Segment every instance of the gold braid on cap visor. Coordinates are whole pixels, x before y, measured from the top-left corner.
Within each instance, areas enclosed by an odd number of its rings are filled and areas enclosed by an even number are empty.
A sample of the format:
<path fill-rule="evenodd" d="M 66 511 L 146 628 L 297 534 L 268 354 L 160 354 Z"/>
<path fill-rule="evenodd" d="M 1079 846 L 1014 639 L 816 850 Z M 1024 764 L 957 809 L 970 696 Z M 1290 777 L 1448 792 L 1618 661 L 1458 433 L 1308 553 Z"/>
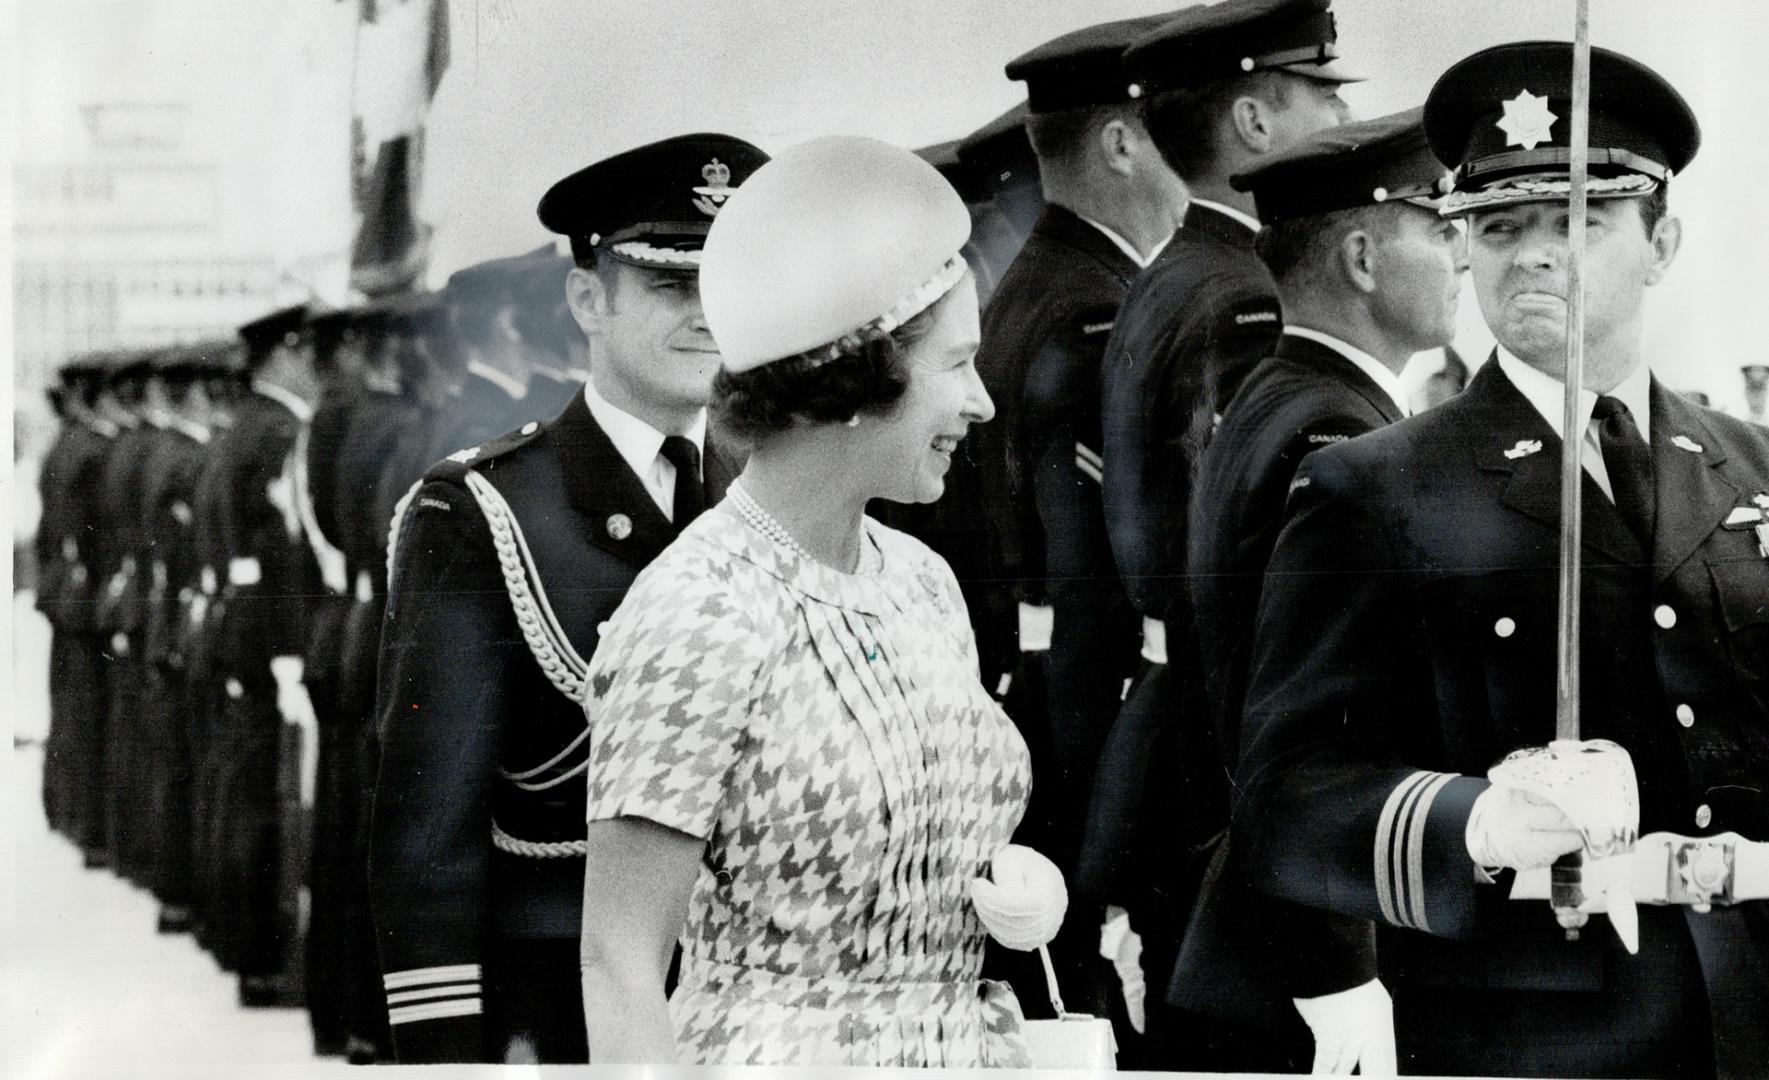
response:
<path fill-rule="evenodd" d="M 962 279 L 968 268 L 961 256 L 955 254 L 929 278 L 903 297 L 884 314 L 844 335 L 828 345 L 801 355 L 814 367 L 840 358 L 852 343 L 859 340 L 870 331 L 889 334 L 928 309 L 946 295 Z"/>
<path fill-rule="evenodd" d="M 1443 200 L 1437 211 L 1443 217 L 1463 216 L 1490 206 L 1508 205 L 1520 202 L 1549 200 L 1570 197 L 1571 183 L 1568 178 L 1550 179 L 1538 177 L 1521 177 L 1479 190 L 1453 192 Z M 1629 173 L 1611 178 L 1590 178 L 1585 186 L 1588 196 L 1599 198 L 1616 198 L 1648 195 L 1659 186 L 1659 181 L 1639 173 Z"/>

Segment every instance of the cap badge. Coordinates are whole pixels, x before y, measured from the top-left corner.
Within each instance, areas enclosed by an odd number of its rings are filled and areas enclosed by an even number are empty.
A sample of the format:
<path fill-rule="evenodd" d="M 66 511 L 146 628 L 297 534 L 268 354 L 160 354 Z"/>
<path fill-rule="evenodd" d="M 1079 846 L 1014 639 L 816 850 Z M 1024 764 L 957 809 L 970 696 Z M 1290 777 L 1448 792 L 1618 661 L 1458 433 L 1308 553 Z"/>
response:
<path fill-rule="evenodd" d="M 1672 438 L 1672 443 L 1679 448 L 1692 453 L 1701 453 L 1703 449 L 1702 445 L 1695 442 L 1686 435 L 1679 434 Z"/>
<path fill-rule="evenodd" d="M 1517 97 L 1503 102 L 1503 116 L 1495 125 L 1508 136 L 1506 146 L 1517 145 L 1528 151 L 1550 139 L 1550 129 L 1558 118 L 1548 107 L 1548 98 L 1535 96 L 1526 89 L 1520 91 Z"/>
<path fill-rule="evenodd" d="M 705 183 L 692 189 L 698 197 L 694 201 L 695 207 L 710 217 L 715 216 L 733 190 L 729 184 L 731 173 L 730 167 L 721 162 L 715 157 L 701 169 L 701 175 Z"/>
<path fill-rule="evenodd" d="M 478 445 L 453 452 L 447 456 L 447 460 L 467 465 L 480 456 L 481 450 Z"/>
<path fill-rule="evenodd" d="M 1540 452 L 1542 448 L 1541 440 L 1525 439 L 1518 441 L 1514 447 L 1503 452 L 1507 459 L 1516 460 Z"/>
<path fill-rule="evenodd" d="M 623 540 L 631 534 L 633 527 L 631 519 L 625 514 L 616 513 L 607 518 L 606 527 L 608 535 L 615 540 Z"/>

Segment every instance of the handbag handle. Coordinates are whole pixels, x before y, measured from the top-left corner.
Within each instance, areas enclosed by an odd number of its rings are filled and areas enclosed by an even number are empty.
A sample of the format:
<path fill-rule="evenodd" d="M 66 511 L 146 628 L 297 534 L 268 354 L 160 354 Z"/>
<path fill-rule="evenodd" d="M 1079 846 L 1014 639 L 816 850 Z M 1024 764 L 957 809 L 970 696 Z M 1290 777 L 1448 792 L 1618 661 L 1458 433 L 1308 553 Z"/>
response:
<path fill-rule="evenodd" d="M 1066 1019 L 1067 1013 L 1060 992 L 1053 964 L 1046 945 L 1040 945 L 1037 950 L 1040 957 L 1046 981 L 1050 1001 L 1054 1009 L 1057 1019 Z"/>

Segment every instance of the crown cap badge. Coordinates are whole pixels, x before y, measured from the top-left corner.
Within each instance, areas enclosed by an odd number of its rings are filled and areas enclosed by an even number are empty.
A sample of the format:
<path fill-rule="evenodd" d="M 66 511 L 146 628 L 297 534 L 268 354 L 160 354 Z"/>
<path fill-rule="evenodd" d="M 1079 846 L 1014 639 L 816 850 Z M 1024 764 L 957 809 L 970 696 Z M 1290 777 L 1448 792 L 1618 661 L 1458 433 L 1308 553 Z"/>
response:
<path fill-rule="evenodd" d="M 1506 146 L 1519 146 L 1526 150 L 1531 150 L 1541 143 L 1550 141 L 1550 128 L 1559 118 L 1548 108 L 1548 98 L 1535 96 L 1525 88 L 1514 98 L 1502 102 L 1503 116 L 1494 125 L 1507 135 Z"/>
<path fill-rule="evenodd" d="M 704 184 L 693 188 L 697 196 L 693 201 L 696 208 L 710 217 L 715 216 L 734 189 L 730 186 L 731 168 L 714 156 L 700 171 Z"/>

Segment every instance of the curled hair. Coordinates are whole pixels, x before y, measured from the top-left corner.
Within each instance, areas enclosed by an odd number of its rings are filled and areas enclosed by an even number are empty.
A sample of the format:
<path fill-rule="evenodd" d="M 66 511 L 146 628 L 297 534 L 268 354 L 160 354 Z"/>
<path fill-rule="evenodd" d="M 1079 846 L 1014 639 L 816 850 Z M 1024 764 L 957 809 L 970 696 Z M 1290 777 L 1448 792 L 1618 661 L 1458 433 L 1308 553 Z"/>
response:
<path fill-rule="evenodd" d="M 906 350 L 928 333 L 947 298 L 943 298 L 890 333 L 866 326 L 827 345 L 742 372 L 718 371 L 713 384 L 713 408 L 725 430 L 751 442 L 803 422 L 814 424 L 840 423 L 859 413 L 881 414 L 889 411 L 906 391 L 910 378 Z"/>

